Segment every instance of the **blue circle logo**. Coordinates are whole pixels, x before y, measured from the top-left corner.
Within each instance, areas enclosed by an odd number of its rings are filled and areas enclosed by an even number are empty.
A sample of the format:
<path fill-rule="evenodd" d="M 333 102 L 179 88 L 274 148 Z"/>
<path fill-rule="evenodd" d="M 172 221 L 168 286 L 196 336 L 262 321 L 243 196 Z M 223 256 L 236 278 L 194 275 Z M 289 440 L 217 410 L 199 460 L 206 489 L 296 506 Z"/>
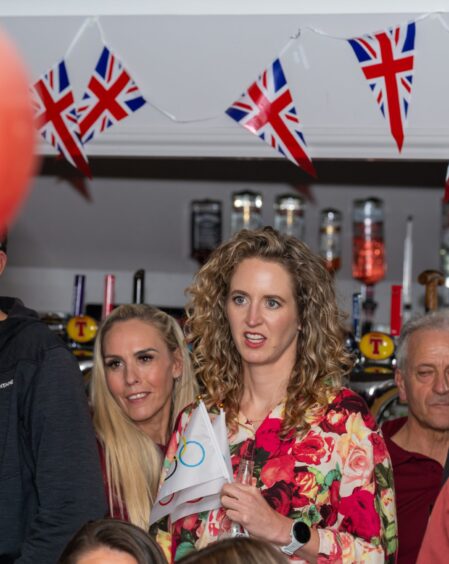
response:
<path fill-rule="evenodd" d="M 180 463 L 187 467 L 196 467 L 200 465 L 204 462 L 205 458 L 205 450 L 203 446 L 198 441 L 190 440 L 184 443 L 179 453 L 178 459 Z"/>

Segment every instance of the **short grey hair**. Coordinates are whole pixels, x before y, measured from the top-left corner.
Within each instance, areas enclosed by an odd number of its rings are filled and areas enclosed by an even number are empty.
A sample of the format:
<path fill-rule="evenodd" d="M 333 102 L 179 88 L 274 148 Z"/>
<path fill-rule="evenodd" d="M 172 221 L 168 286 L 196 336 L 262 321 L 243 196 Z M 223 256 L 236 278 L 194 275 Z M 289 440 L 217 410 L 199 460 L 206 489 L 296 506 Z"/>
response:
<path fill-rule="evenodd" d="M 449 309 L 444 309 L 432 312 L 413 318 L 404 325 L 397 345 L 396 352 L 397 368 L 402 371 L 406 371 L 407 367 L 408 347 L 411 336 L 418 331 L 433 330 L 449 333 Z M 448 336 L 448 348 L 449 346 L 449 334 Z"/>

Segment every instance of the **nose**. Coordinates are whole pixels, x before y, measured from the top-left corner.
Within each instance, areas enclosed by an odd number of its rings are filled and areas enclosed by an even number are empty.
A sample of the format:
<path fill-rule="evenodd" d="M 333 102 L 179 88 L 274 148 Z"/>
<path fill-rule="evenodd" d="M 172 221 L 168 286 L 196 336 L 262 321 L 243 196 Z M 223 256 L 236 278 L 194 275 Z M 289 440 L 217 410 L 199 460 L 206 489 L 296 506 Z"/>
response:
<path fill-rule="evenodd" d="M 434 379 L 433 385 L 433 389 L 434 393 L 439 394 L 445 394 L 449 392 L 449 373 L 445 370 L 441 370 L 443 371 L 438 371 Z"/>
<path fill-rule="evenodd" d="M 249 327 L 254 327 L 260 324 L 262 319 L 260 308 L 259 304 L 252 302 L 247 309 L 246 322 Z"/>
<path fill-rule="evenodd" d="M 126 366 L 124 373 L 125 382 L 128 386 L 132 386 L 140 381 L 138 370 L 131 366 Z"/>

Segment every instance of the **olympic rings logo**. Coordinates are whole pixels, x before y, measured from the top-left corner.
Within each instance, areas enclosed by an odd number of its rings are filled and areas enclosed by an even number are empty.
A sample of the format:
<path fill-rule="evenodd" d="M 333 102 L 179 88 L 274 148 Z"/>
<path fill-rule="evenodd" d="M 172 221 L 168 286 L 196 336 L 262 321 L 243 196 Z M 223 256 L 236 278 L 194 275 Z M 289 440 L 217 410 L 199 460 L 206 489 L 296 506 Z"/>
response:
<path fill-rule="evenodd" d="M 184 467 L 193 468 L 200 466 L 204 462 L 206 455 L 205 449 L 201 443 L 195 440 L 187 440 L 182 436 L 182 445 L 177 455 L 175 455 L 171 466 L 168 471 L 167 475 L 165 477 L 165 482 L 169 480 L 176 472 L 178 468 L 178 460 Z"/>
<path fill-rule="evenodd" d="M 181 464 L 187 467 L 193 468 L 199 466 L 204 462 L 206 454 L 203 445 L 197 441 L 194 440 L 185 441 L 179 452 L 178 459 Z M 193 449 L 193 456 L 191 456 L 192 460 L 187 461 L 182 457 L 186 457 L 187 453 L 187 445 L 195 445 L 195 448 L 189 448 L 189 453 L 192 453 Z"/>

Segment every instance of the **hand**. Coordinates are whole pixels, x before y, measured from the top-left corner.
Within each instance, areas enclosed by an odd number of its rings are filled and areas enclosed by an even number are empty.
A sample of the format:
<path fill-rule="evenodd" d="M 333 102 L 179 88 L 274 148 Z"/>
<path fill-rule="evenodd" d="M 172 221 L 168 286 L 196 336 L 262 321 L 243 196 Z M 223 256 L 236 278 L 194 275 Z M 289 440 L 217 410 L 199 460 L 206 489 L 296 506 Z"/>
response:
<path fill-rule="evenodd" d="M 226 510 L 226 514 L 230 520 L 238 523 L 247 530 L 250 535 L 261 538 L 269 542 L 282 546 L 290 543 L 290 532 L 293 520 L 282 515 L 275 511 L 266 501 L 263 497 L 259 489 L 254 486 L 233 483 L 224 485 L 221 492 L 221 501 L 223 506 Z"/>

